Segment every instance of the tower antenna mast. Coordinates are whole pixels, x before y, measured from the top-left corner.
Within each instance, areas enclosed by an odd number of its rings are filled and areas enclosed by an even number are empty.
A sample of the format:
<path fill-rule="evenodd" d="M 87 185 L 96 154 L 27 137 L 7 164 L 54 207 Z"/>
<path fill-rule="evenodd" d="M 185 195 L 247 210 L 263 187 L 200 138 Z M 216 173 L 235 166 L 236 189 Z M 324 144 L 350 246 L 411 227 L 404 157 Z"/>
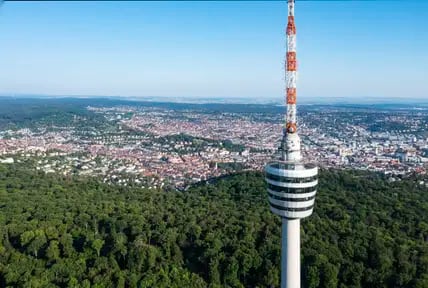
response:
<path fill-rule="evenodd" d="M 296 27 L 294 17 L 294 8 L 295 4 L 294 0 L 288 0 L 288 21 L 286 31 L 287 50 L 286 51 L 285 76 L 286 82 L 286 97 L 285 99 L 287 111 L 283 132 L 282 147 L 282 160 L 300 160 L 301 157 L 300 152 L 300 139 L 297 133 L 296 101 L 297 99 L 297 68 L 296 33 Z"/>

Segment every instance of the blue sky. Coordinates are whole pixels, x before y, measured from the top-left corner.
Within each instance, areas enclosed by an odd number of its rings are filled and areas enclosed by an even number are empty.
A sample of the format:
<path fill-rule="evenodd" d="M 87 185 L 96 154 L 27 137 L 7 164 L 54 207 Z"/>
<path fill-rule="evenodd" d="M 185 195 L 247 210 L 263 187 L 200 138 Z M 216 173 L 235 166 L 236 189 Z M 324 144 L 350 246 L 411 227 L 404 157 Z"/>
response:
<path fill-rule="evenodd" d="M 280 2 L 6 2 L 0 9 L 0 93 L 70 95 L 218 97 L 279 98 L 284 94 L 284 75 L 283 68 L 285 45 L 286 3 Z M 319 99 L 329 97 L 342 97 L 352 99 L 379 98 L 428 98 L 428 1 L 405 1 L 297 2 L 296 10 L 299 70 L 298 99 Z"/>

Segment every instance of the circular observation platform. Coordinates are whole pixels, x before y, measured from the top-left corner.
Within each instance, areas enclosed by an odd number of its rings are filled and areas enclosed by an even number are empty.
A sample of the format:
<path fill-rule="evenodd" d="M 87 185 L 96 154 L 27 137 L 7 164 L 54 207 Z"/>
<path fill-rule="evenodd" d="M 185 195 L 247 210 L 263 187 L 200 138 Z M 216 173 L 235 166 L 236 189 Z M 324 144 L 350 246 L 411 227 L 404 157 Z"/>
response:
<path fill-rule="evenodd" d="M 290 219 L 298 219 L 307 217 L 312 214 L 317 190 L 318 180 L 318 169 L 316 165 L 312 163 L 305 163 L 281 161 L 275 161 L 267 164 L 265 168 L 265 179 L 267 183 L 268 198 L 270 206 L 270 210 L 274 213 L 282 217 Z"/>

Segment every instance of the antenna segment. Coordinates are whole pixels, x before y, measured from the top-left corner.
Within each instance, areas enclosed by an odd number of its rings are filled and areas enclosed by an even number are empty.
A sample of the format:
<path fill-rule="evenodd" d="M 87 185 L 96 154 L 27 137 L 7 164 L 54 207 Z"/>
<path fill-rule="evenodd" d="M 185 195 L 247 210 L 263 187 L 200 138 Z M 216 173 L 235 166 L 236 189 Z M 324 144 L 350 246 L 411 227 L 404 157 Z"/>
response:
<path fill-rule="evenodd" d="M 297 89 L 297 62 L 296 39 L 296 27 L 294 17 L 294 1 L 288 0 L 288 22 L 286 30 L 287 47 L 286 56 L 285 72 L 286 80 L 286 104 L 287 110 L 285 126 L 283 130 L 282 153 L 282 160 L 300 160 L 301 157 L 300 152 L 300 139 L 297 133 L 297 113 L 296 109 Z"/>

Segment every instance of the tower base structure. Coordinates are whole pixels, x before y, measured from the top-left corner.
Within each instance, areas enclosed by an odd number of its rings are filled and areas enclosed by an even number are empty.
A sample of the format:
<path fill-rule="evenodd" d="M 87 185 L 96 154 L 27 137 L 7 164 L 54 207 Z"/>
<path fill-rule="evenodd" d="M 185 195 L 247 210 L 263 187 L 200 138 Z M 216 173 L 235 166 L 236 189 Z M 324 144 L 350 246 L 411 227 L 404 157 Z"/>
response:
<path fill-rule="evenodd" d="M 281 265 L 281 288 L 301 288 L 301 283 L 300 279 L 301 275 L 300 252 L 300 219 L 295 219 L 289 220 L 285 218 L 282 218 L 282 230 Z"/>

